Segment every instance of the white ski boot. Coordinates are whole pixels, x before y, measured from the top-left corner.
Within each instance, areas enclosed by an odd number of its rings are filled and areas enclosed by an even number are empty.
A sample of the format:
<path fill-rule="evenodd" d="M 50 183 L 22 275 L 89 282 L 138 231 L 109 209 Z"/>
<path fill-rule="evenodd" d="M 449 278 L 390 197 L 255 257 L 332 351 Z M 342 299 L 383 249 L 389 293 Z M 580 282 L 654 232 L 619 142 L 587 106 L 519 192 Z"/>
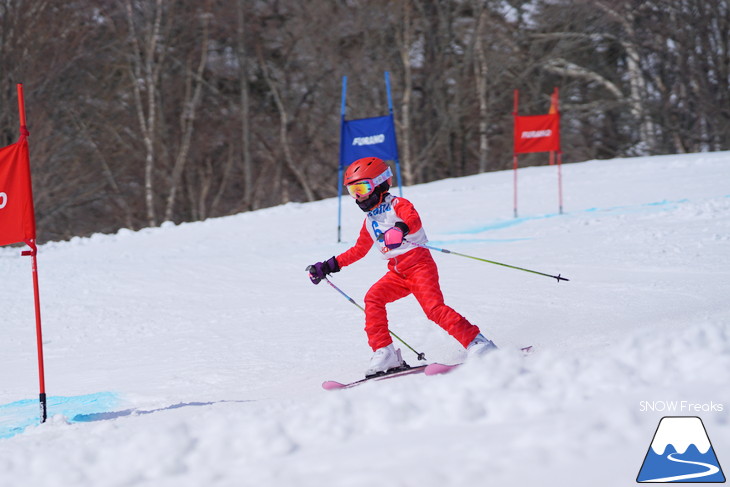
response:
<path fill-rule="evenodd" d="M 370 361 L 369 366 L 365 373 L 366 377 L 383 374 L 392 369 L 406 365 L 402 358 L 400 349 L 395 349 L 392 343 L 390 345 L 381 348 L 375 351 Z"/>
<path fill-rule="evenodd" d="M 490 352 L 498 349 L 498 347 L 490 340 L 484 337 L 480 332 L 470 343 L 467 347 L 467 360 L 468 360 L 474 357 L 482 356 Z"/>

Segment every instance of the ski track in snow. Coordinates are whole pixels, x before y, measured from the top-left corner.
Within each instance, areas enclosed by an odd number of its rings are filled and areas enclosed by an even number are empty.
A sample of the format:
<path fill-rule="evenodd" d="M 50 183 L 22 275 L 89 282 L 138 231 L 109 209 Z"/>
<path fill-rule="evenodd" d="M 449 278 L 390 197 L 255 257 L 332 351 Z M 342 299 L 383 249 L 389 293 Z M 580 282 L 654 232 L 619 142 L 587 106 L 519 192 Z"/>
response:
<path fill-rule="evenodd" d="M 442 377 L 417 375 L 378 382 L 343 391 L 322 391 L 323 380 L 351 381 L 361 377 L 370 355 L 362 328 L 363 314 L 328 286 L 311 286 L 304 270 L 308 264 L 341 253 L 356 237 L 364 215 L 347 199 L 343 201 L 343 244 L 336 244 L 337 199 L 288 205 L 207 221 L 54 242 L 39 247 L 39 270 L 50 419 L 38 426 L 33 305 L 29 263 L 16 248 L 0 248 L 2 335 L 0 379 L 0 485 L 88 486 L 369 486 L 386 482 L 407 486 L 612 486 L 633 483 L 662 412 L 640 412 L 639 401 L 681 400 L 724 404 L 723 412 L 700 412 L 722 464 L 730 450 L 729 391 L 730 362 L 730 194 L 730 152 L 601 161 L 563 165 L 565 214 L 558 216 L 555 167 L 528 168 L 520 170 L 520 218 L 512 219 L 512 172 L 492 173 L 435 182 L 403 189 L 419 211 L 432 245 L 569 278 L 567 283 L 433 251 L 447 303 L 477 324 L 504 349 Z M 455 342 L 425 318 L 414 299 L 407 298 L 388 307 L 393 330 L 433 361 L 456 363 L 464 354 Z M 360 304 L 368 287 L 385 272 L 385 263 L 373 253 L 331 278 Z M 534 344 L 528 357 L 510 349 Z M 401 346 L 407 362 L 418 363 L 412 353 Z"/>

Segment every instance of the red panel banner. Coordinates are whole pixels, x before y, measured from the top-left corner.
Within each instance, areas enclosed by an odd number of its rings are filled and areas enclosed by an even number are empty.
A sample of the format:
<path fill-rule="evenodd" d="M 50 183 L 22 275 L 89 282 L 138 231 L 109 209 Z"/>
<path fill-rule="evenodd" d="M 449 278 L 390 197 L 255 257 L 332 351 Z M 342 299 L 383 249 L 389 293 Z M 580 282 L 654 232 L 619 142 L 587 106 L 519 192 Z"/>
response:
<path fill-rule="evenodd" d="M 22 135 L 18 142 L 9 146 L 0 149 L 0 246 L 36 239 L 36 233 L 29 160 L 28 142 L 26 136 Z"/>
<path fill-rule="evenodd" d="M 514 154 L 537 152 L 548 152 L 553 151 L 560 152 L 560 122 L 558 112 L 553 114 L 529 116 L 519 116 L 515 115 L 514 128 Z"/>

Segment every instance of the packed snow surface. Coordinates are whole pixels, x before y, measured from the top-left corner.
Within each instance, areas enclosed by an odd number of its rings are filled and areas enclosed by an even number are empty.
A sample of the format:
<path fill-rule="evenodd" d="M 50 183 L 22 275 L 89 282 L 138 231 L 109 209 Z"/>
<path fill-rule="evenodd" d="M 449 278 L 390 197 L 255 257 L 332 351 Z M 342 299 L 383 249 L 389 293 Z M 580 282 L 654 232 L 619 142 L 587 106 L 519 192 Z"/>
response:
<path fill-rule="evenodd" d="M 0 248 L 0 486 L 421 486 L 632 486 L 662 416 L 699 416 L 722 466 L 730 465 L 730 152 L 584 162 L 563 166 L 564 213 L 558 213 L 557 168 L 551 166 L 519 170 L 519 218 L 513 218 L 512 172 L 490 173 L 403 188 L 419 211 L 432 246 L 571 279 L 567 282 L 434 251 L 447 304 L 476 324 L 502 349 L 444 376 L 413 375 L 331 393 L 320 388 L 324 380 L 352 381 L 362 377 L 371 353 L 363 329 L 363 313 L 325 283 L 311 285 L 304 267 L 342 252 L 353 244 L 365 217 L 348 196 L 343 198 L 342 244 L 337 242 L 337 199 L 287 205 L 206 221 L 42 244 L 38 254 L 49 421 L 38 425 L 38 378 L 30 260 L 16 247 Z M 458 362 L 465 355 L 459 344 L 428 319 L 410 296 L 388 306 L 392 330 L 431 361 Z M 360 304 L 368 287 L 385 272 L 385 262 L 375 252 L 332 277 L 333 282 Z M 419 361 L 403 344 L 396 343 L 412 366 Z M 533 344 L 534 353 L 523 357 L 516 349 Z"/>

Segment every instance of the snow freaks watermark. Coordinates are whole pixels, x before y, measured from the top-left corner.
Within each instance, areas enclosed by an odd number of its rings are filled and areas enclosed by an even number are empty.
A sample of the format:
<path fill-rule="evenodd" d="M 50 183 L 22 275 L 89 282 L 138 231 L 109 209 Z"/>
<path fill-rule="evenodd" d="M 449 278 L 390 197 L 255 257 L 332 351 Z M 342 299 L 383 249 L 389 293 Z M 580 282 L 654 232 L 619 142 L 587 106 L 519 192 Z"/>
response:
<path fill-rule="evenodd" d="M 643 401 L 639 401 L 639 408 L 640 412 L 652 412 L 686 414 L 711 413 L 727 411 L 723 403 L 707 402 L 701 403 L 683 400 L 673 400 Z"/>
<path fill-rule="evenodd" d="M 660 421 L 652 439 L 636 479 L 636 483 L 658 483 L 681 482 L 724 483 L 726 479 L 702 420 L 696 416 L 665 416 Z"/>

